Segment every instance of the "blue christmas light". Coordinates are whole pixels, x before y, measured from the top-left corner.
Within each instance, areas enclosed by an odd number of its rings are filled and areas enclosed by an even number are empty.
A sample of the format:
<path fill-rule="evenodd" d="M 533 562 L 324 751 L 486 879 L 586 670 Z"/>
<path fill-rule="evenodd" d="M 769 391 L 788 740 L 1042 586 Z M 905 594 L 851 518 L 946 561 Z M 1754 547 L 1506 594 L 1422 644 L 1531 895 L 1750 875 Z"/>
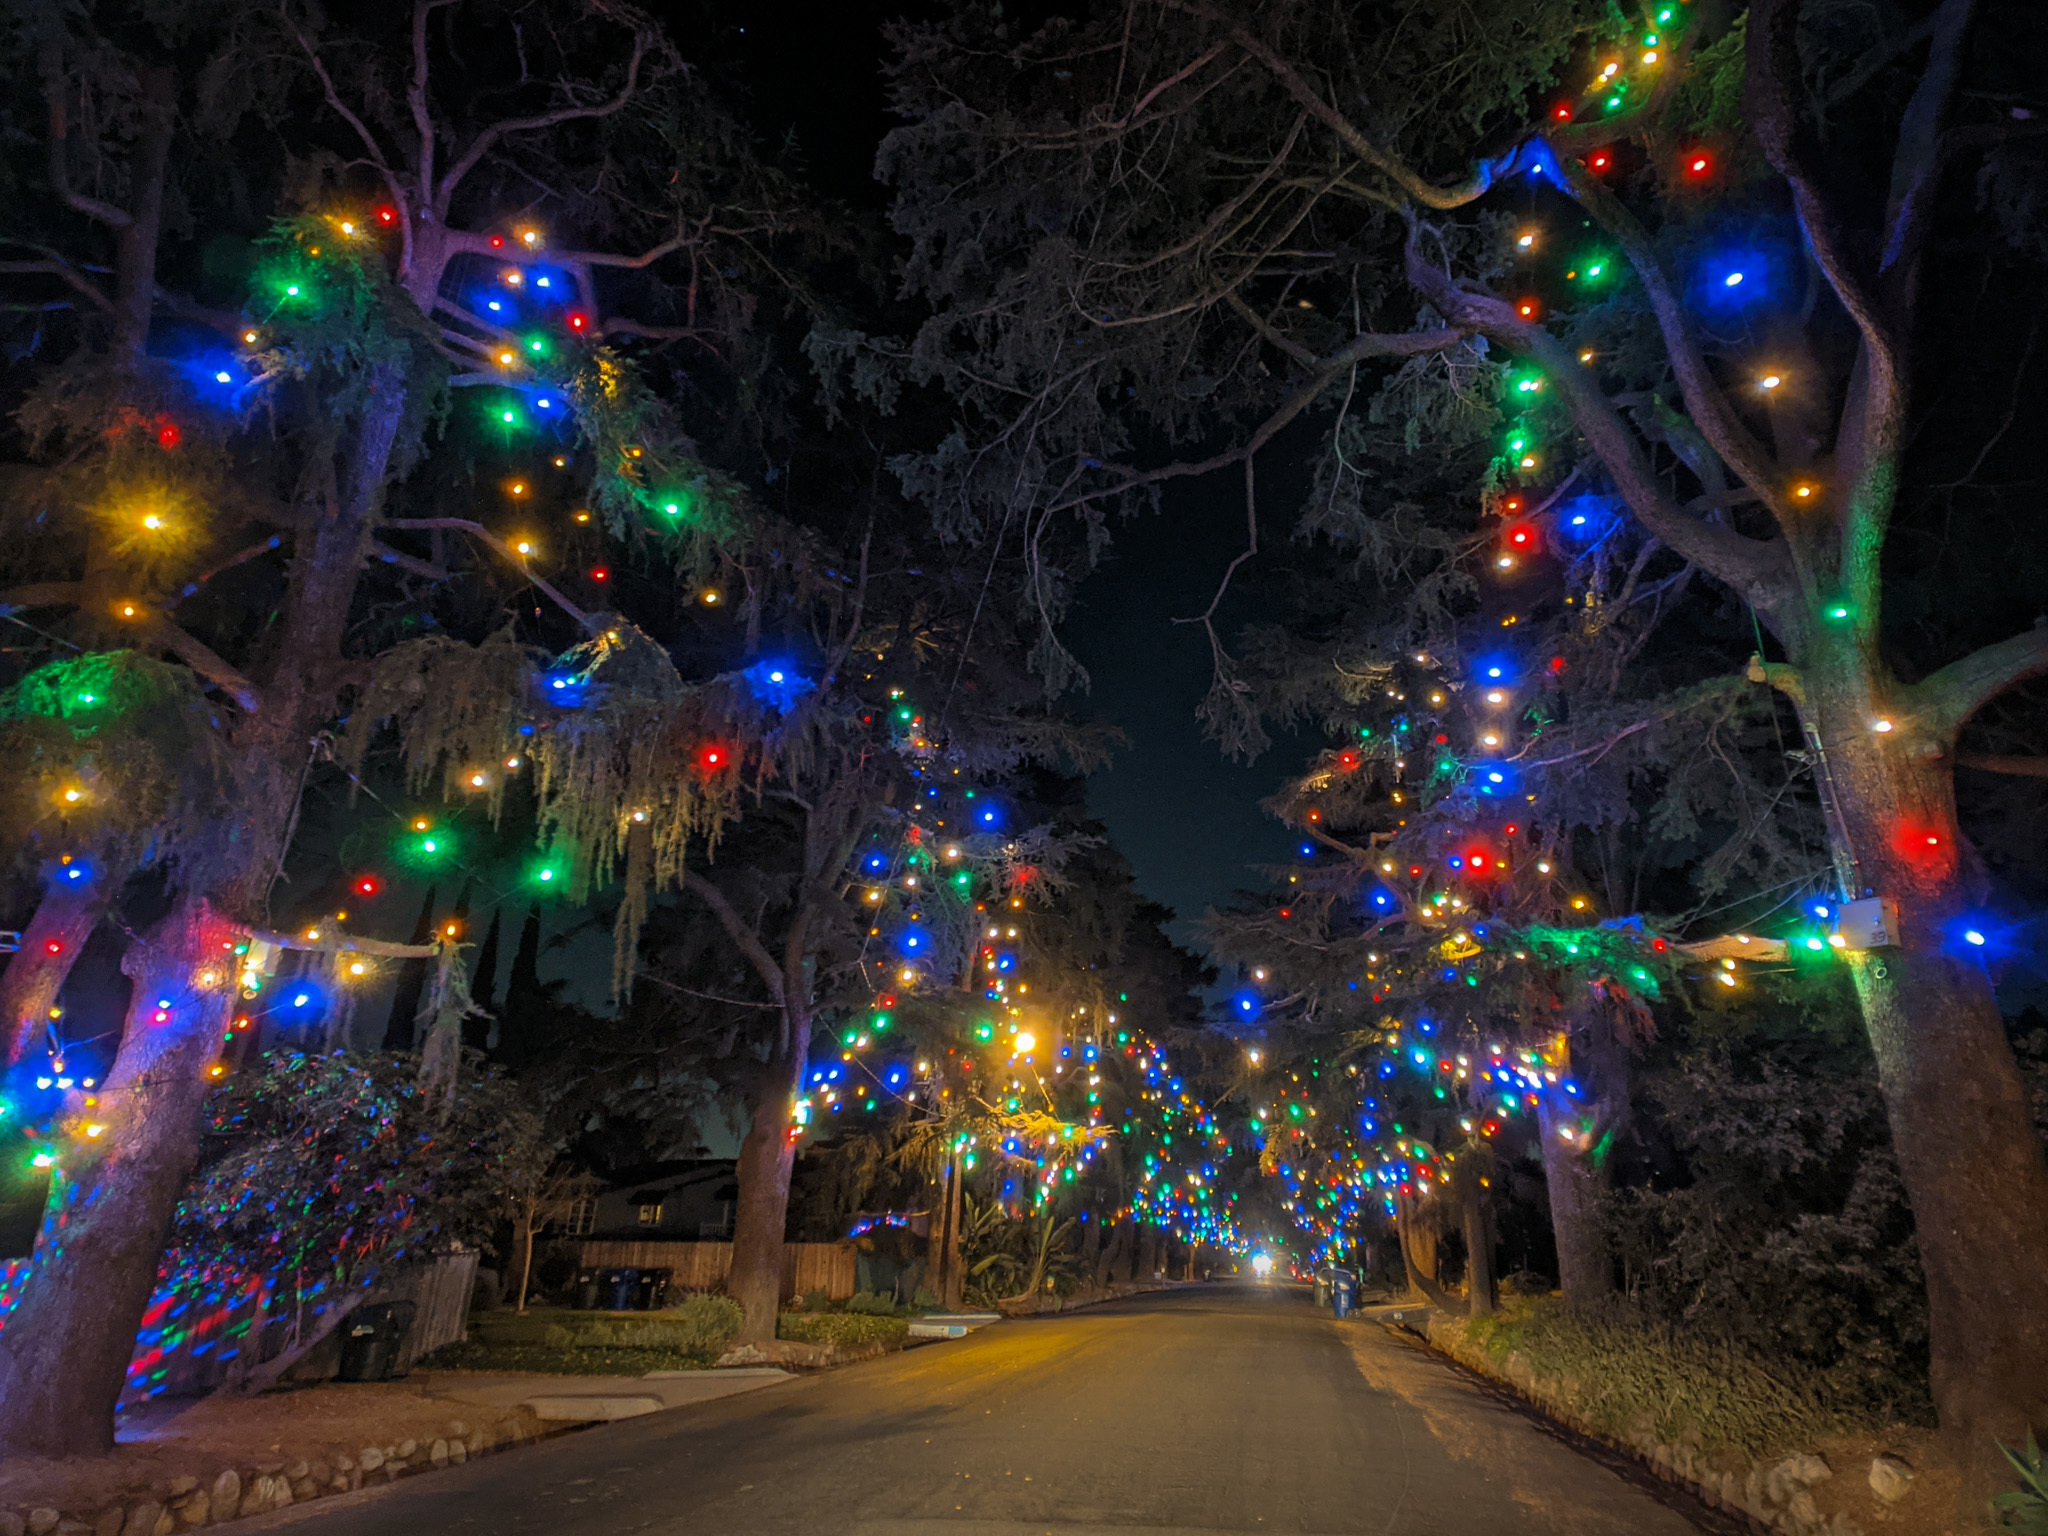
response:
<path fill-rule="evenodd" d="M 785 659 L 765 659 L 744 670 L 742 676 L 756 700 L 781 712 L 787 712 L 799 698 L 813 687 L 811 680 L 800 673 L 792 663 Z"/>

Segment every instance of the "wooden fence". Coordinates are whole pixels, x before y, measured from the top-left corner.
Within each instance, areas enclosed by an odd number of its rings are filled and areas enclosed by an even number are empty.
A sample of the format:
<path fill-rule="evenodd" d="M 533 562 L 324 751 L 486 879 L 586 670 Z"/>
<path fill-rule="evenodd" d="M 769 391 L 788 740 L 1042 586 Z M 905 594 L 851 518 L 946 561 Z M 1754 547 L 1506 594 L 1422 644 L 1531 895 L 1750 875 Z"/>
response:
<path fill-rule="evenodd" d="M 672 1290 L 720 1290 L 731 1266 L 732 1244 L 728 1242 L 690 1242 L 615 1240 L 587 1240 L 581 1244 L 581 1268 L 633 1268 L 670 1270 Z M 852 1296 L 856 1289 L 856 1251 L 852 1243 L 786 1243 L 783 1248 L 781 1295 L 791 1297 L 822 1289 L 834 1301 Z"/>

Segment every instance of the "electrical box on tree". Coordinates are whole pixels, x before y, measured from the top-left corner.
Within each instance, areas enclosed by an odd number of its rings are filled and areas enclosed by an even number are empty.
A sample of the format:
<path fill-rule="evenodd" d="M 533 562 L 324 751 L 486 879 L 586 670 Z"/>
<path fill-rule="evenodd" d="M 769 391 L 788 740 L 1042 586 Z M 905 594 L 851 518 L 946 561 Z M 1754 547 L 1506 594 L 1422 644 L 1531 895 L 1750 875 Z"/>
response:
<path fill-rule="evenodd" d="M 1897 902 L 1889 898 L 1871 897 L 1845 903 L 1840 909 L 1837 932 L 1843 941 L 1841 947 L 1851 951 L 1864 951 L 1897 946 L 1900 942 L 1899 916 Z"/>

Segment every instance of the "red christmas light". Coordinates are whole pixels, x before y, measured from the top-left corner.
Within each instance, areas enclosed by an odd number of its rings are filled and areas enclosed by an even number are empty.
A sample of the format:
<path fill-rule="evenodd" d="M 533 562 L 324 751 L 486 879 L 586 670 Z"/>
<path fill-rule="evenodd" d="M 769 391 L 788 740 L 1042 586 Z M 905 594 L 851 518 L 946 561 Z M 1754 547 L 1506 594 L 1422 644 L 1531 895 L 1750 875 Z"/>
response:
<path fill-rule="evenodd" d="M 159 428 L 157 439 L 160 446 L 167 451 L 174 450 L 179 447 L 182 441 L 182 433 L 178 426 L 167 423 Z"/>
<path fill-rule="evenodd" d="M 570 312 L 567 317 L 567 324 L 572 331 L 581 332 L 586 328 L 588 321 L 587 316 L 579 312 Z"/>
<path fill-rule="evenodd" d="M 1468 866 L 1475 871 L 1484 869 L 1488 867 L 1488 858 L 1484 853 L 1474 852 L 1467 856 Z"/>
<path fill-rule="evenodd" d="M 46 953 L 55 956 L 63 953 L 64 947 L 61 941 L 53 939 L 46 942 L 45 947 Z"/>
<path fill-rule="evenodd" d="M 1517 824 L 1508 824 L 1504 830 L 1505 835 L 1512 837 L 1518 833 L 1519 829 Z"/>
<path fill-rule="evenodd" d="M 1554 120 L 1562 122 L 1570 122 L 1574 114 L 1571 106 L 1567 103 L 1559 103 L 1552 110 L 1552 116 Z"/>
<path fill-rule="evenodd" d="M 383 887 L 381 879 L 373 874 L 365 874 L 355 879 L 354 889 L 357 894 L 366 897 L 374 897 L 381 893 Z"/>
<path fill-rule="evenodd" d="M 1604 173 L 1611 165 L 1611 155 L 1608 150 L 1602 149 L 1594 152 L 1586 161 L 1587 166 L 1596 173 Z"/>
<path fill-rule="evenodd" d="M 1685 159 L 1685 171 L 1694 178 L 1704 178 L 1712 173 L 1712 158 L 1703 152 L 1695 152 Z"/>
<path fill-rule="evenodd" d="M 714 773 L 722 770 L 729 766 L 731 759 L 731 751 L 722 744 L 709 744 L 699 750 L 696 760 L 698 768 L 704 773 Z"/>
<path fill-rule="evenodd" d="M 1356 769 L 1359 764 L 1359 758 L 1357 752 L 1348 750 L 1339 754 L 1339 765 L 1347 771 Z"/>
<path fill-rule="evenodd" d="M 1665 953 L 1668 949 L 1668 942 L 1662 938 L 1654 938 L 1651 945 L 1653 952 L 1660 953 Z"/>
<path fill-rule="evenodd" d="M 496 250 L 502 249 L 504 245 L 504 240 L 502 236 L 492 235 L 489 239 L 489 245 L 491 249 Z"/>
<path fill-rule="evenodd" d="M 397 218 L 397 211 L 389 205 L 379 206 L 376 212 L 376 217 L 379 223 L 386 226 L 395 225 Z"/>
<path fill-rule="evenodd" d="M 1279 916 L 1283 919 L 1287 919 L 1291 917 L 1291 908 L 1284 907 L 1279 910 Z"/>
<path fill-rule="evenodd" d="M 1539 317 L 1540 307 L 1538 300 L 1533 297 L 1528 297 L 1519 301 L 1517 305 L 1517 315 L 1526 320 L 1533 320 Z"/>
<path fill-rule="evenodd" d="M 1567 664 L 1565 659 L 1561 656 L 1554 656 L 1549 663 L 1549 670 L 1554 674 L 1559 674 L 1565 671 Z"/>
<path fill-rule="evenodd" d="M 593 581 L 602 582 L 608 580 L 609 573 L 607 568 L 603 567 L 592 568 L 590 575 Z"/>

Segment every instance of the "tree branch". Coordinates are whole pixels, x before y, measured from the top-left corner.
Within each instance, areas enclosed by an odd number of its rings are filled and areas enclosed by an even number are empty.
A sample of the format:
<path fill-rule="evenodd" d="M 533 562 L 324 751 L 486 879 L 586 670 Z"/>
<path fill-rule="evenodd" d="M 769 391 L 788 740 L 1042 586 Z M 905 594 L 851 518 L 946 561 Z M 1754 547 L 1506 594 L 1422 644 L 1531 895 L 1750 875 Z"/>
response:
<path fill-rule="evenodd" d="M 1200 461 L 1180 462 L 1145 471 L 1123 470 L 1124 478 L 1109 487 L 1078 493 L 1047 508 L 1049 512 L 1060 511 L 1108 495 L 1167 480 L 1200 476 L 1240 463 L 1253 455 L 1324 392 L 1341 372 L 1359 362 L 1376 357 L 1410 357 L 1443 350 L 1465 339 L 1471 331 L 1463 326 L 1416 333 L 1360 333 L 1342 347 L 1318 361 L 1316 371 L 1283 401 L 1240 446 Z"/>
<path fill-rule="evenodd" d="M 1702 354 L 1684 306 L 1656 255 L 1646 231 L 1621 203 L 1581 169 L 1560 167 L 1560 178 L 1569 194 L 1614 236 L 1644 287 L 1691 417 L 1712 447 L 1782 524 L 1792 510 L 1783 495 L 1778 471 L 1761 445 L 1735 415 Z"/>
<path fill-rule="evenodd" d="M 2038 624 L 2032 629 L 1982 648 L 1938 670 L 1904 691 L 1911 702 L 1911 712 L 1926 725 L 1929 734 L 1944 744 L 1952 743 L 1960 727 L 1994 697 L 2022 681 L 2048 672 L 2048 624 Z"/>
<path fill-rule="evenodd" d="M 637 92 L 639 69 L 648 49 L 649 34 L 636 28 L 626 80 L 617 96 L 597 106 L 565 108 L 521 118 L 506 119 L 484 129 L 433 189 L 437 216 L 444 216 L 453 192 L 488 151 L 507 134 L 522 133 L 555 126 L 565 122 L 609 117 L 624 108 Z"/>
<path fill-rule="evenodd" d="M 1796 102 L 1801 77 L 1796 41 L 1799 0 L 1754 0 L 1748 15 L 1745 95 L 1751 128 L 1767 160 L 1788 183 L 1806 240 L 1822 273 L 1856 323 L 1868 347 L 1888 380 L 1896 374 L 1892 337 L 1875 300 L 1856 273 L 1849 255 L 1849 238 L 1843 221 L 1821 189 L 1817 173 L 1806 164 Z"/>
<path fill-rule="evenodd" d="M 117 206 L 76 191 L 71 184 L 65 155 L 68 127 L 61 67 L 53 50 L 44 55 L 43 65 L 48 112 L 48 164 L 50 180 L 61 200 L 75 211 L 113 230 L 124 231 L 133 224 L 133 216 Z"/>
<path fill-rule="evenodd" d="M 259 696 L 256 685 L 211 649 L 164 614 L 149 613 L 137 605 L 136 619 L 138 639 L 154 643 L 171 652 L 194 672 L 231 696 L 246 713 L 255 714 L 259 709 Z"/>
<path fill-rule="evenodd" d="M 2028 777 L 2048 778 L 2048 757 L 1963 753 L 1957 753 L 1954 758 L 1955 766 L 1983 772 Z"/>
<path fill-rule="evenodd" d="M 26 585 L 0 592 L 0 614 L 10 614 L 19 610 L 54 607 L 78 606 L 84 599 L 86 586 L 81 582 L 47 582 Z"/>
<path fill-rule="evenodd" d="M 1753 540 L 1726 526 L 1690 518 L 1669 499 L 1636 437 L 1586 371 L 1542 325 L 1522 320 L 1506 301 L 1463 288 L 1424 257 L 1419 246 L 1419 221 L 1412 221 L 1405 260 L 1410 284 L 1452 323 L 1487 334 L 1535 360 L 1566 396 L 1578 427 L 1637 516 L 1652 533 L 1680 555 L 1750 598 L 1761 609 L 1774 609 L 1796 592 L 1785 542 Z"/>
<path fill-rule="evenodd" d="M 533 572 L 525 559 L 495 534 L 474 521 L 456 518 L 428 518 L 424 519 L 389 519 L 379 523 L 382 528 L 403 531 L 426 531 L 439 529 L 464 532 L 480 540 L 508 562 L 518 566 L 525 579 L 542 592 L 589 634 L 596 634 L 602 627 L 593 616 L 569 599 L 544 578 Z"/>
<path fill-rule="evenodd" d="M 0 274 L 13 275 L 47 275 L 55 277 L 109 315 L 115 312 L 114 304 L 99 287 L 69 263 L 55 257 L 39 261 L 0 261 Z"/>
<path fill-rule="evenodd" d="M 708 907 L 734 944 L 762 978 L 779 1008 L 787 1008 L 781 969 L 773 956 L 732 905 L 721 889 L 704 876 L 685 868 L 680 876 L 683 889 L 698 896 Z"/>
<path fill-rule="evenodd" d="M 1880 274 L 1896 271 L 1900 279 L 1893 294 L 1903 327 L 1909 314 L 1917 260 L 1942 172 L 1941 128 L 1961 70 L 1963 38 L 1974 13 L 1976 0 L 1943 0 L 1932 18 L 1931 43 L 1927 63 L 1903 114 L 1894 151 L 1885 221 L 1887 233 L 1879 266 Z"/>

